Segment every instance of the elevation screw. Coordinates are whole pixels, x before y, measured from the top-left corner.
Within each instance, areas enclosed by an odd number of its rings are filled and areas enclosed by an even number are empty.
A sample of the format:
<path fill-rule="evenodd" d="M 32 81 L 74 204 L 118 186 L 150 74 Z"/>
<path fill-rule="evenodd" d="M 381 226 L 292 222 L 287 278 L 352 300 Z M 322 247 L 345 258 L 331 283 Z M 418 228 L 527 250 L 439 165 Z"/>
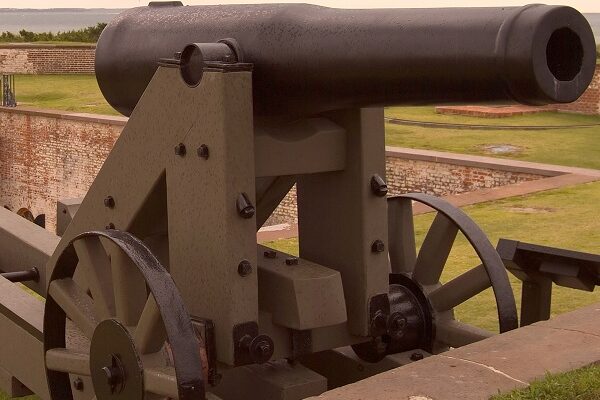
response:
<path fill-rule="evenodd" d="M 186 152 L 186 146 L 182 143 L 177 144 L 174 149 L 176 155 L 181 157 L 185 156 Z"/>
<path fill-rule="evenodd" d="M 209 149 L 207 145 L 203 144 L 197 149 L 197 153 L 199 157 L 205 159 L 205 160 L 209 158 Z"/>
<path fill-rule="evenodd" d="M 115 207 L 115 201 L 113 197 L 112 196 L 108 196 L 104 199 L 104 203 L 105 207 L 110 208 L 112 208 L 111 209 Z"/>
<path fill-rule="evenodd" d="M 378 196 L 379 197 L 383 197 L 387 195 L 388 191 L 388 187 L 385 181 L 377 174 L 376 174 L 372 176 L 371 181 L 371 189 L 374 195 Z"/>
<path fill-rule="evenodd" d="M 252 267 L 250 262 L 246 260 L 243 260 L 239 263 L 238 268 L 238 274 L 243 277 L 248 276 L 252 271 Z"/>
<path fill-rule="evenodd" d="M 385 246 L 383 242 L 383 241 L 379 240 L 376 240 L 372 243 L 371 250 L 374 253 L 380 253 L 384 251 L 385 250 Z"/>
<path fill-rule="evenodd" d="M 255 213 L 255 208 L 250 201 L 248 197 L 245 193 L 241 193 L 238 197 L 236 204 L 239 215 L 243 218 L 248 219 L 253 217 Z"/>

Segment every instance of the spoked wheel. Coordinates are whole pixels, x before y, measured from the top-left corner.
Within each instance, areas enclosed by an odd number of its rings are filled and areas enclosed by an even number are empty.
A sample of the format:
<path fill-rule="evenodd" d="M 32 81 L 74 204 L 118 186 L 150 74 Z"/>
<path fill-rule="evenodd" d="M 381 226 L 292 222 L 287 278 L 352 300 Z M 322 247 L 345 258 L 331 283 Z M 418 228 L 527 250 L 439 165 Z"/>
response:
<path fill-rule="evenodd" d="M 455 320 L 453 309 L 488 288 L 492 288 L 495 296 L 500 332 L 502 333 L 519 327 L 514 295 L 502 260 L 482 230 L 464 212 L 438 197 L 419 193 L 413 193 L 388 198 L 389 251 L 392 273 L 390 280 L 392 293 L 399 288 L 412 293 L 415 298 L 426 298 L 429 310 L 422 310 L 423 315 L 430 314 L 432 338 L 429 351 L 438 352 L 448 347 L 458 347 L 492 336 L 491 332 Z M 443 284 L 440 279 L 459 231 L 465 236 L 479 257 L 481 264 Z M 418 253 L 416 252 L 412 205 L 413 200 L 424 204 L 438 211 Z M 391 295 L 391 308 L 397 307 Z"/>
<path fill-rule="evenodd" d="M 179 293 L 170 275 L 143 242 L 126 232 L 108 230 L 84 233 L 76 237 L 59 257 L 49 285 L 44 318 L 44 344 L 46 356 L 46 369 L 51 398 L 57 400 L 78 398 L 138 400 L 150 398 L 205 399 L 203 365 L 200 342 Z"/>

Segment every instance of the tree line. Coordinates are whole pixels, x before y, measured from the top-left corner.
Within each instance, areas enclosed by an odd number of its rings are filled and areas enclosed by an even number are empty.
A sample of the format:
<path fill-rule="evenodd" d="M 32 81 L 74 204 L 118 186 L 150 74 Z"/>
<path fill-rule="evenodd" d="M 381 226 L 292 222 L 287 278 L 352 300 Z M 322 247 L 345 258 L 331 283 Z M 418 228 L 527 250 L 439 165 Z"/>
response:
<path fill-rule="evenodd" d="M 93 43 L 97 42 L 100 35 L 107 24 L 105 23 L 97 23 L 96 25 L 80 29 L 54 33 L 50 32 L 43 32 L 39 33 L 28 31 L 23 29 L 16 34 L 11 32 L 5 31 L 0 34 L 0 42 L 30 42 L 49 41 L 72 42 L 76 42 Z"/>

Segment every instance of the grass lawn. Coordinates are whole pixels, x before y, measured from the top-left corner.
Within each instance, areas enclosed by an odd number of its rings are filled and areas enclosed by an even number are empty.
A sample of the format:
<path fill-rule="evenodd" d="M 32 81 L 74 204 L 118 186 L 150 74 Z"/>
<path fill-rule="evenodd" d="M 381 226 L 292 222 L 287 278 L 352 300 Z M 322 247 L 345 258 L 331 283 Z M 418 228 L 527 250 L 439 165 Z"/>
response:
<path fill-rule="evenodd" d="M 595 400 L 600 399 L 600 365 L 593 365 L 562 374 L 550 375 L 543 379 L 532 383 L 528 388 L 518 390 L 505 394 L 494 396 L 489 400 Z"/>
<path fill-rule="evenodd" d="M 546 130 L 472 130 L 447 129 L 435 127 L 423 127 L 386 124 L 386 144 L 393 146 L 426 149 L 459 153 L 500 157 L 553 164 L 600 169 L 600 125 L 592 128 L 570 128 Z M 532 115 L 494 119 L 436 114 L 433 107 L 422 107 L 410 108 L 391 108 L 386 110 L 386 115 L 400 118 L 424 121 L 477 124 L 506 125 L 571 125 L 600 123 L 600 116 L 588 116 L 551 112 Z M 515 151 L 499 155 L 490 152 L 489 147 L 496 145 L 515 145 Z"/>
<path fill-rule="evenodd" d="M 94 75 L 16 75 L 15 80 L 17 104 L 25 106 L 54 109 L 70 111 L 102 114 L 119 115 L 106 101 L 100 91 Z"/>
<path fill-rule="evenodd" d="M 503 200 L 466 207 L 465 211 L 478 223 L 487 234 L 494 246 L 501 237 L 539 244 L 559 247 L 593 253 L 600 253 L 600 214 L 599 210 L 600 192 L 600 181 L 526 196 L 515 197 Z M 497 321 L 492 290 L 487 290 L 454 310 L 458 319 L 497 332 Z M 563 288 L 555 287 L 553 293 L 552 315 L 570 311 L 592 303 L 600 301 L 600 291 L 591 293 Z M 478 259 L 464 237 L 459 236 L 442 277 L 444 282 L 471 268 L 478 265 Z M 435 215 L 431 213 L 415 217 L 415 227 L 418 243 L 422 240 Z M 271 242 L 269 246 L 292 253 L 297 254 L 298 243 L 296 239 Z M 518 303 L 520 298 L 520 281 L 510 276 Z"/>

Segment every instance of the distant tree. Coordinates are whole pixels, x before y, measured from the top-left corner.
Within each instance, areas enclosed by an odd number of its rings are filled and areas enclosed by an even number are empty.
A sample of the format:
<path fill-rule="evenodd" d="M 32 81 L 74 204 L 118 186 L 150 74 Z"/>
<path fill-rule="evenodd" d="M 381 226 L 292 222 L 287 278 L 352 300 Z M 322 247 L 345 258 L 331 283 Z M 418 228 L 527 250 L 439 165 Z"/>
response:
<path fill-rule="evenodd" d="M 97 42 L 107 23 L 99 23 L 94 26 L 87 27 L 82 29 L 55 33 L 49 32 L 36 33 L 23 29 L 17 34 L 8 31 L 0 33 L 0 42 L 35 42 L 42 41 L 73 42 L 78 42 L 93 43 Z"/>

